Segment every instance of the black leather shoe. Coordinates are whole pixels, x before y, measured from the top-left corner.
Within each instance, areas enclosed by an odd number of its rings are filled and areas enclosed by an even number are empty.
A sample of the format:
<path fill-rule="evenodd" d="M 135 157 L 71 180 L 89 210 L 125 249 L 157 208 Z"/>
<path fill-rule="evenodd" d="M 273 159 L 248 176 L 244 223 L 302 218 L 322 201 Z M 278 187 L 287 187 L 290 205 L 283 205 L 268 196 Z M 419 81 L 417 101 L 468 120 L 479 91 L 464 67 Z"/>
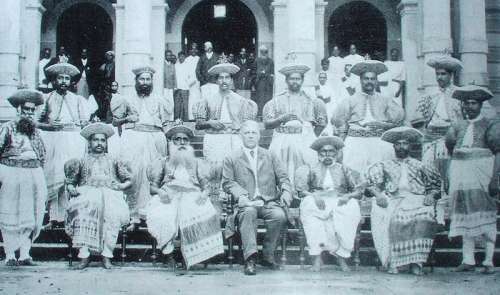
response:
<path fill-rule="evenodd" d="M 280 270 L 282 266 L 272 261 L 270 261 L 266 259 L 263 259 L 259 261 L 259 263 L 260 265 L 273 270 Z"/>
<path fill-rule="evenodd" d="M 81 260 L 81 261 L 79 265 L 77 265 L 76 269 L 78 270 L 82 270 L 88 267 L 89 263 L 90 263 L 90 259 L 88 258 L 84 258 L 82 259 Z"/>
<path fill-rule="evenodd" d="M 250 258 L 245 262 L 244 273 L 246 275 L 256 275 L 256 268 L 254 259 Z"/>
<path fill-rule="evenodd" d="M 18 260 L 18 265 L 21 266 L 37 266 L 37 264 L 35 264 L 31 258 L 29 258 L 22 260 Z"/>

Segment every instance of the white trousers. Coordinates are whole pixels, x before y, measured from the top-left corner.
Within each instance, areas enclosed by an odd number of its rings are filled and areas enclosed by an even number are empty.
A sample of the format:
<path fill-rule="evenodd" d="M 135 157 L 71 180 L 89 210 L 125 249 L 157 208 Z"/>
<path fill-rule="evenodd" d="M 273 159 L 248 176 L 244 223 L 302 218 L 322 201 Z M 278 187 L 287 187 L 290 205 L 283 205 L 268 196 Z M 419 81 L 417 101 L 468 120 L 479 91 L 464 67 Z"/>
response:
<path fill-rule="evenodd" d="M 485 245 L 485 256 L 484 260 L 482 264 L 484 266 L 493 266 L 493 258 L 495 247 L 496 233 L 483 234 L 485 235 L 479 236 L 484 239 Z M 466 236 L 462 236 L 463 244 L 463 259 L 462 264 L 475 265 L 474 251 L 475 249 L 475 237 Z"/>
<path fill-rule="evenodd" d="M 20 231 L 10 231 L 2 229 L 1 231 L 3 239 L 4 251 L 6 255 L 6 261 L 11 259 L 15 259 L 15 251 L 19 249 L 20 251 L 20 255 L 19 260 L 31 259 L 29 252 L 31 248 L 31 240 L 30 238 L 31 230 L 27 229 Z"/>

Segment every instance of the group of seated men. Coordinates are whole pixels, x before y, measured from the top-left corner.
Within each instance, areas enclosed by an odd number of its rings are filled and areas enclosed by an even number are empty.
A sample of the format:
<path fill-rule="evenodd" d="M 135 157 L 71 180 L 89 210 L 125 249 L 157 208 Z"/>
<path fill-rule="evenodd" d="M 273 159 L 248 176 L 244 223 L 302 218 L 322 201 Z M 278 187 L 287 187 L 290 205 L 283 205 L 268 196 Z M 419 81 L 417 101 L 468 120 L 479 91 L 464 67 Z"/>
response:
<path fill-rule="evenodd" d="M 448 198 L 451 222 L 449 236 L 463 236 L 463 261 L 456 271 L 474 270 L 474 241 L 484 240 L 486 256 L 482 264 L 484 273 L 494 273 L 493 258 L 496 236 L 496 202 L 500 156 L 500 131 L 498 122 L 481 113 L 483 102 L 494 96 L 485 88 L 473 85 L 454 88 L 447 98 L 444 90 L 438 95 L 426 97 L 428 122 L 423 132 L 404 125 L 404 112 L 392 99 L 375 92 L 377 76 L 387 70 L 382 62 L 366 60 L 353 66 L 352 73 L 360 77 L 362 91 L 342 102 L 331 118 L 327 120 L 324 102 L 310 97 L 302 88 L 305 73 L 310 69 L 290 54 L 280 72 L 285 76 L 288 88 L 266 104 L 263 111 L 264 127 L 275 130 L 269 150 L 259 147 L 261 125 L 255 121 L 257 108 L 254 102 L 230 91 L 232 76 L 240 70 L 237 66 L 223 61 L 210 69 L 208 73 L 215 76 L 218 89 L 195 105 L 196 129 L 205 130 L 203 151 L 205 159 L 196 158 L 191 143 L 194 131 L 181 124 L 169 124 L 168 119 L 173 107 L 152 91 L 153 68 L 147 66 L 134 69 L 136 80 L 136 95 L 119 97 L 112 103 L 113 125 L 96 122 L 90 123 L 78 96 L 67 91 L 67 84 L 78 71 L 74 66 L 60 62 L 46 70 L 54 72 L 55 91 L 45 96 L 34 90 L 19 90 L 7 99 L 18 112 L 17 118 L 2 125 L 0 132 L 0 225 L 7 266 L 34 265 L 29 253 L 32 242 L 39 236 L 47 202 L 51 222 L 64 222 L 66 231 L 79 251 L 80 269 L 87 268 L 91 253 L 102 256 L 103 267 L 110 268 L 119 229 L 129 224 L 128 230 L 135 230 L 141 219 L 146 221 L 148 230 L 157 241 L 166 262 L 171 262 L 175 238 L 180 237 L 182 255 L 187 268 L 224 252 L 216 197 L 226 194 L 236 201 L 235 215 L 228 218 L 228 231 L 236 228 L 241 236 L 245 275 L 256 275 L 256 262 L 271 269 L 280 269 L 274 258 L 279 235 L 287 223 L 288 208 L 299 204 L 300 216 L 315 271 L 322 269 L 324 251 L 334 255 L 343 271 L 350 271 L 347 259 L 351 254 L 361 214 L 358 200 L 372 196 L 371 229 L 376 250 L 383 267 L 390 273 L 397 273 L 407 266 L 411 273 L 419 276 L 431 249 L 443 213 L 437 202 L 444 194 Z M 409 156 L 412 146 L 429 138 L 431 122 L 440 121 L 448 124 L 442 137 L 432 136 L 433 148 L 442 143 L 447 151 L 447 169 L 442 169 L 443 155 L 436 153 L 433 160 L 424 163 Z M 450 57 L 442 57 L 429 64 L 450 77 L 442 88 L 450 87 L 452 72 L 448 69 L 460 63 Z M 257 218 L 265 220 L 266 233 L 261 257 L 257 257 Z M 462 115 L 453 121 L 448 109 L 458 105 Z M 328 123 L 332 125 L 335 135 L 323 135 L 322 131 Z M 17 260 L 14 252 L 19 249 L 21 254 Z"/>

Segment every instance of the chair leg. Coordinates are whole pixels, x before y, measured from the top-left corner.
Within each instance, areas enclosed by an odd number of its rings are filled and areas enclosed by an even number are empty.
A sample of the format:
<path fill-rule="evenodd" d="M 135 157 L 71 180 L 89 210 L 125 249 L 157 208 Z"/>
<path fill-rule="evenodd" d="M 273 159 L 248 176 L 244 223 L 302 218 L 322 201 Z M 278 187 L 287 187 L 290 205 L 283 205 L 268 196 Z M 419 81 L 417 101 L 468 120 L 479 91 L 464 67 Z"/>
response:
<path fill-rule="evenodd" d="M 355 240 L 354 249 L 354 264 L 355 270 L 358 270 L 360 265 L 360 258 L 359 254 L 360 250 L 361 228 L 365 221 L 363 217 L 357 228 Z"/>
<path fill-rule="evenodd" d="M 298 222 L 298 228 L 299 248 L 299 255 L 300 269 L 304 269 L 305 263 L 305 245 L 306 243 L 305 234 L 302 223 L 299 220 Z"/>
<path fill-rule="evenodd" d="M 121 250 L 121 264 L 123 267 L 126 257 L 126 249 L 127 231 L 127 226 L 123 226 L 125 227 L 122 227 L 122 233 Z"/>
<path fill-rule="evenodd" d="M 69 252 L 68 255 L 68 261 L 70 268 L 73 264 L 73 244 L 71 239 L 69 239 L 68 244 L 68 248 Z"/>
<path fill-rule="evenodd" d="M 286 253 L 287 241 L 287 233 L 288 233 L 287 229 L 284 229 L 282 232 L 282 241 L 281 250 L 282 248 L 281 263 L 284 267 L 285 266 L 287 261 Z"/>
<path fill-rule="evenodd" d="M 228 254 L 229 268 L 233 268 L 234 257 L 233 248 L 233 237 L 229 237 L 227 240 L 228 248 Z"/>
<path fill-rule="evenodd" d="M 433 245 L 429 254 L 429 258 L 428 259 L 430 267 L 430 272 L 433 273 L 434 271 L 434 267 L 436 264 L 436 246 L 434 242 Z"/>
<path fill-rule="evenodd" d="M 153 265 L 154 266 L 156 266 L 157 260 L 157 242 L 155 238 L 153 238 L 152 241 L 152 253 L 151 257 Z"/>

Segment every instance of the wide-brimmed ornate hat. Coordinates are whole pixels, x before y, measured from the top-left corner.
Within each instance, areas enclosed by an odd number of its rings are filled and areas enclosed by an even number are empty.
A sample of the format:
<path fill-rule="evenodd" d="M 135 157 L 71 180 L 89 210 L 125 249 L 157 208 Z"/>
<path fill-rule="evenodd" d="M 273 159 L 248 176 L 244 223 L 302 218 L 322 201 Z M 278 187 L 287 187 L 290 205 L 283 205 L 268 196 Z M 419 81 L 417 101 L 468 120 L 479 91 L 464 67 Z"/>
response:
<path fill-rule="evenodd" d="M 368 72 L 372 72 L 378 75 L 388 71 L 388 70 L 387 66 L 383 63 L 379 61 L 375 60 L 366 60 L 364 61 L 354 64 L 350 70 L 350 72 L 358 76 L 360 76 L 364 73 Z"/>
<path fill-rule="evenodd" d="M 388 130 L 383 133 L 381 137 L 382 140 L 393 144 L 400 140 L 406 140 L 411 143 L 416 143 L 420 141 L 423 137 L 423 134 L 418 130 L 414 128 L 403 126 L 399 127 L 396 127 Z"/>
<path fill-rule="evenodd" d="M 335 136 L 323 136 L 318 138 L 314 141 L 310 147 L 312 149 L 316 151 L 319 151 L 322 147 L 326 145 L 330 145 L 334 147 L 338 150 L 342 149 L 344 146 L 343 140 L 339 137 Z"/>
<path fill-rule="evenodd" d="M 493 93 L 488 89 L 487 88 L 475 85 L 466 85 L 468 86 L 458 87 L 452 94 L 452 98 L 454 98 L 463 101 L 472 99 L 481 102 L 491 99 L 493 97 Z"/>
<path fill-rule="evenodd" d="M 221 73 L 228 73 L 232 75 L 233 75 L 240 71 L 240 68 L 236 65 L 229 62 L 227 58 L 223 53 L 219 58 L 218 63 L 210 68 L 208 71 L 209 76 L 210 75 L 218 75 Z"/>
<path fill-rule="evenodd" d="M 186 134 L 189 138 L 193 138 L 194 137 L 194 133 L 192 129 L 184 125 L 177 125 L 168 129 L 165 134 L 168 139 L 169 139 L 173 136 L 178 133 L 182 133 Z"/>
<path fill-rule="evenodd" d="M 455 72 L 460 71 L 463 67 L 463 65 L 461 61 L 455 58 L 448 54 L 444 54 L 442 55 L 430 58 L 427 62 L 427 65 L 435 69 L 444 69 L 448 71 Z"/>
<path fill-rule="evenodd" d="M 114 51 L 110 51 L 112 50 L 108 51 L 104 54 L 109 55 L 111 55 L 115 56 L 115 55 Z"/>
<path fill-rule="evenodd" d="M 57 63 L 46 68 L 45 70 L 47 74 L 53 77 L 57 77 L 59 75 L 64 74 L 68 75 L 72 77 L 79 75 L 80 73 L 79 69 L 73 65 L 69 63 Z"/>
<path fill-rule="evenodd" d="M 310 70 L 310 67 L 297 61 L 297 57 L 295 53 L 289 53 L 285 58 L 285 63 L 283 67 L 279 70 L 280 73 L 286 76 L 287 76 L 293 73 L 305 74 L 306 72 Z"/>
<path fill-rule="evenodd" d="M 12 106 L 16 108 L 21 105 L 22 105 L 27 102 L 31 102 L 32 103 L 36 106 L 43 104 L 43 94 L 40 92 L 35 90 L 27 89 L 23 89 L 19 90 L 14 93 L 9 97 L 7 99 Z"/>
<path fill-rule="evenodd" d="M 142 74 L 143 73 L 150 73 L 152 76 L 156 71 L 150 66 L 141 66 L 133 69 L 132 71 L 136 77 Z"/>
<path fill-rule="evenodd" d="M 97 134 L 104 134 L 107 138 L 111 137 L 114 133 L 114 131 L 111 125 L 103 123 L 97 122 L 98 123 L 93 123 L 88 125 L 82 129 L 80 133 L 82 137 L 83 137 L 88 140 L 89 140 L 92 135 Z"/>

